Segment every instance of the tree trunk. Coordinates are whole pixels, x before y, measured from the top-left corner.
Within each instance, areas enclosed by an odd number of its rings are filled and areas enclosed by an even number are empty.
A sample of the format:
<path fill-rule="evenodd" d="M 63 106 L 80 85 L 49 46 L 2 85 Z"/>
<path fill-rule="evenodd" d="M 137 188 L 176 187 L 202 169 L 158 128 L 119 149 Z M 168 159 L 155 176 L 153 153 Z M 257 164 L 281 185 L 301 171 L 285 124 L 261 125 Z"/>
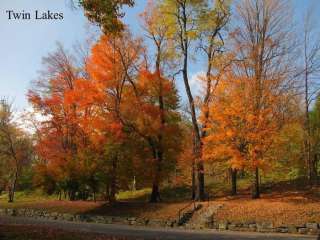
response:
<path fill-rule="evenodd" d="M 230 169 L 231 175 L 231 194 L 232 196 L 237 195 L 237 169 Z"/>
<path fill-rule="evenodd" d="M 105 201 L 109 201 L 110 191 L 110 185 L 108 182 L 106 185 L 105 191 L 105 195 L 104 199 Z"/>
<path fill-rule="evenodd" d="M 189 44 L 189 40 L 187 34 L 187 27 L 188 17 L 186 11 L 186 4 L 180 2 L 181 12 L 181 24 L 180 26 L 183 30 L 180 37 L 181 40 L 180 43 L 183 54 L 183 66 L 182 71 L 184 84 L 186 92 L 188 99 L 191 116 L 193 128 L 195 136 L 195 150 L 196 154 L 195 156 L 196 160 L 197 172 L 197 177 L 196 198 L 198 200 L 205 200 L 204 181 L 204 167 L 202 159 L 201 143 L 201 139 L 199 125 L 197 119 L 194 100 L 190 87 L 189 83 L 188 74 L 188 60 Z"/>
<path fill-rule="evenodd" d="M 318 168 L 319 162 L 318 154 L 314 154 L 314 161 L 313 159 L 314 164 L 314 168 L 315 176 L 316 184 L 320 184 L 319 183 Z"/>
<path fill-rule="evenodd" d="M 197 187 L 196 200 L 202 201 L 205 200 L 205 194 L 204 177 L 204 165 L 202 161 L 203 160 L 199 160 L 197 164 Z"/>
<path fill-rule="evenodd" d="M 157 52 L 156 67 L 156 71 L 159 87 L 158 97 L 159 105 L 159 110 L 160 114 L 159 118 L 160 124 L 160 130 L 157 138 L 158 142 L 158 144 L 150 143 L 151 146 L 153 150 L 153 152 L 155 163 L 155 169 L 152 188 L 152 192 L 150 198 L 150 202 L 157 202 L 161 201 L 159 186 L 160 182 L 161 174 L 161 166 L 163 158 L 163 135 L 165 124 L 165 110 L 164 105 L 163 88 L 163 84 L 161 74 L 161 66 L 160 68 L 161 60 L 161 43 L 157 45 Z"/>
<path fill-rule="evenodd" d="M 93 201 L 96 202 L 96 193 L 97 192 L 93 191 Z"/>
<path fill-rule="evenodd" d="M 192 167 L 192 174 L 191 172 L 192 176 L 192 199 L 195 200 L 196 196 L 196 181 L 195 166 L 195 162 L 193 158 Z"/>
<path fill-rule="evenodd" d="M 195 136 L 195 154 L 197 170 L 197 180 L 196 195 L 196 199 L 199 200 L 205 200 L 204 183 L 204 167 L 202 159 L 201 150 L 201 139 L 199 131 L 199 128 L 196 116 L 195 106 L 188 80 L 187 71 L 187 55 L 185 58 L 185 66 L 183 72 L 183 77 L 187 94 L 189 102 L 189 108 L 190 106 L 192 120 L 193 128 Z"/>
<path fill-rule="evenodd" d="M 11 187 L 10 185 L 9 189 L 9 193 L 8 198 L 9 196 L 8 202 L 11 203 L 14 201 L 14 192 L 15 192 L 12 185 Z"/>
<path fill-rule="evenodd" d="M 259 170 L 257 166 L 255 169 L 254 177 L 253 175 L 252 191 L 252 199 L 255 199 L 260 198 L 260 194 L 259 179 Z"/>
<path fill-rule="evenodd" d="M 18 177 L 18 171 L 17 169 L 14 175 L 14 178 L 12 183 L 10 187 L 9 185 L 9 197 L 8 202 L 11 203 L 14 201 L 15 190 Z"/>
<path fill-rule="evenodd" d="M 74 189 L 70 189 L 72 190 L 69 190 L 69 200 L 71 201 L 75 201 L 76 199 L 76 193 Z"/>
<path fill-rule="evenodd" d="M 116 190 L 117 186 L 116 182 L 117 170 L 117 156 L 113 158 L 112 164 L 112 168 L 110 190 L 109 202 L 112 204 L 116 202 Z"/>
<path fill-rule="evenodd" d="M 162 153 L 156 152 L 158 151 L 154 148 L 153 152 L 154 156 L 155 163 L 155 167 L 153 180 L 152 191 L 150 198 L 150 202 L 153 203 L 161 201 L 159 186 L 160 179 L 161 169 Z"/>
<path fill-rule="evenodd" d="M 307 169 L 307 176 L 310 184 L 312 185 L 315 181 L 317 179 L 316 174 L 315 164 L 314 160 L 311 155 L 311 147 L 312 147 L 310 142 L 311 134 L 310 122 L 309 111 L 309 73 L 308 58 L 306 50 L 307 49 L 306 42 L 305 43 L 304 55 L 305 65 L 305 80 L 304 78 L 305 84 L 305 113 L 305 129 L 306 133 L 305 140 L 305 158 Z"/>
<path fill-rule="evenodd" d="M 153 203 L 161 201 L 159 188 L 159 184 L 157 182 L 153 182 L 152 189 L 151 197 L 150 198 L 150 202 Z"/>

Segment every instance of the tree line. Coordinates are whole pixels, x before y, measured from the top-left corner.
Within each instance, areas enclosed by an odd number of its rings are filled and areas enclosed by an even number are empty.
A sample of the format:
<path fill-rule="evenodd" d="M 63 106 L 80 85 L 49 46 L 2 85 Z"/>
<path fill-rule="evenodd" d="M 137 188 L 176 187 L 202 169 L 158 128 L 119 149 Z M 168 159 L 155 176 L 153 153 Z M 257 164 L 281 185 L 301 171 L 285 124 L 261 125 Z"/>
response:
<path fill-rule="evenodd" d="M 191 198 L 199 200 L 206 200 L 205 175 L 227 173 L 231 180 L 231 194 L 237 194 L 237 178 L 244 173 L 251 179 L 252 198 L 260 198 L 261 173 L 279 172 L 291 178 L 306 177 L 311 185 L 317 183 L 319 171 L 319 105 L 317 77 L 320 69 L 318 36 L 310 12 L 305 17 L 303 26 L 294 26 L 289 0 L 247 0 L 236 2 L 225 0 L 164 0 L 150 1 L 140 16 L 144 36 L 134 36 L 121 20 L 124 14 L 123 6 L 134 6 L 134 1 L 101 0 L 97 1 L 84 0 L 79 2 L 89 20 L 98 24 L 103 32 L 88 52 L 80 56 L 58 45 L 57 50 L 44 58 L 42 75 L 33 84 L 27 95 L 35 113 L 42 116 L 40 121 L 29 115 L 35 130 L 33 135 L 27 138 L 8 113 L 10 108 L 8 101 L 2 101 L 0 114 L 4 119 L 0 131 L 1 163 L 10 162 L 13 166 L 9 172 L 10 177 L 1 177 L 3 187 L 14 193 L 15 185 L 24 162 L 32 163 L 31 169 L 34 187 L 41 187 L 49 194 L 65 194 L 70 200 L 96 198 L 97 194 L 110 202 L 115 202 L 117 191 L 130 189 L 134 179 L 140 187 L 152 188 L 150 202 L 161 201 L 161 186 L 165 180 L 172 181 L 181 178 L 182 183 L 192 185 Z M 201 62 L 204 72 L 197 80 L 201 89 L 199 93 L 191 90 L 190 67 L 195 61 Z M 186 109 L 177 88 L 178 82 L 183 83 Z M 7 137 L 9 129 L 12 134 L 14 141 Z M 218 170 L 210 172 L 209 164 Z"/>

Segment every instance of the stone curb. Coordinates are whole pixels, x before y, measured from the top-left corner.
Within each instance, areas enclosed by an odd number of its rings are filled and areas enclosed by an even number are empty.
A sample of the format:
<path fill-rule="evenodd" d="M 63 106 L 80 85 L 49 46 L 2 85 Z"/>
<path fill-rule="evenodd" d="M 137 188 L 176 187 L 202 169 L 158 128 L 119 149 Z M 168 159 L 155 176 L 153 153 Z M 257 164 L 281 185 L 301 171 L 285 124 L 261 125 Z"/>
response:
<path fill-rule="evenodd" d="M 220 231 L 230 230 L 231 231 L 243 231 L 250 232 L 273 233 L 281 233 L 300 234 L 319 235 L 320 233 L 320 224 L 312 222 L 313 223 L 309 223 L 298 225 L 288 225 L 274 226 L 272 223 L 268 222 L 258 222 L 260 223 L 252 222 L 246 222 L 244 223 L 234 222 L 224 221 L 226 222 L 222 222 L 214 223 L 212 222 L 207 224 L 207 227 L 219 230 Z"/>
<path fill-rule="evenodd" d="M 68 221 L 83 222 L 90 222 L 107 224 L 111 224 L 113 223 L 130 225 L 141 226 L 166 227 L 173 227 L 177 225 L 176 220 L 165 220 L 167 221 L 162 220 L 142 218 L 128 217 L 110 216 L 106 216 L 87 214 L 74 214 L 66 213 L 50 212 L 42 210 L 28 209 L 13 209 L 7 208 L 9 209 L 0 209 L 0 216 L 11 216 L 28 217 L 45 219 L 52 220 Z"/>
<path fill-rule="evenodd" d="M 11 216 L 28 217 L 52 220 L 84 222 L 90 222 L 108 224 L 123 224 L 137 226 L 166 227 L 171 228 L 178 227 L 177 220 L 162 220 L 142 218 L 130 217 L 107 216 L 83 214 L 75 214 L 52 212 L 48 212 L 43 210 L 27 209 L 9 209 L 0 209 L 0 216 Z M 213 218 L 207 218 L 208 220 L 203 227 L 190 224 L 186 224 L 185 226 L 180 226 L 180 228 L 195 229 L 215 229 L 219 231 L 224 231 L 228 230 L 233 231 L 259 232 L 266 233 L 284 233 L 299 234 L 320 235 L 320 223 L 308 223 L 300 225 L 289 225 L 275 226 L 271 223 L 265 222 L 255 223 L 257 222 L 248 222 L 244 223 L 224 221 L 226 222 L 213 222 Z"/>

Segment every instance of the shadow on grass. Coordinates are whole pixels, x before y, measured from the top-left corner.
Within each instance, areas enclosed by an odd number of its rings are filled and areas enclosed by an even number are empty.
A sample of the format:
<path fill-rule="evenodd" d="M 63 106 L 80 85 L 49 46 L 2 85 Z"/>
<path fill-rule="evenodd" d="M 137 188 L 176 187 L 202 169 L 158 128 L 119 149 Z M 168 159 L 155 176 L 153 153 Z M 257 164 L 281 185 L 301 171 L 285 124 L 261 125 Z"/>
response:
<path fill-rule="evenodd" d="M 320 185 L 310 185 L 307 179 L 303 178 L 298 179 L 275 182 L 267 182 L 262 184 L 260 189 L 261 195 L 260 199 L 265 199 L 271 201 L 280 202 L 284 202 L 296 204 L 320 202 Z M 251 189 L 250 182 L 238 184 L 238 194 L 234 196 L 230 196 L 230 186 L 223 184 L 219 187 L 212 185 L 210 189 L 212 193 L 213 192 L 215 199 L 227 201 L 240 200 L 251 200 Z M 223 189 L 224 186 L 227 189 Z"/>
<path fill-rule="evenodd" d="M 135 195 L 134 192 L 119 193 L 120 198 L 115 204 L 106 203 L 96 208 L 86 212 L 87 214 L 102 215 L 116 216 L 125 217 L 143 217 L 152 215 L 156 217 L 163 218 L 167 218 L 176 217 L 179 210 L 181 208 L 189 202 L 191 201 L 191 188 L 187 186 L 179 186 L 175 187 L 168 187 L 162 188 L 160 193 L 161 195 L 162 201 L 158 203 L 149 203 L 150 191 L 137 190 Z M 156 216 L 158 212 L 160 216 Z"/>
<path fill-rule="evenodd" d="M 191 193 L 191 187 L 186 185 L 181 185 L 183 186 L 176 186 L 172 187 L 170 186 L 164 187 L 160 189 L 160 194 L 162 202 L 176 202 L 174 203 L 180 202 L 191 201 L 192 194 Z M 149 202 L 151 193 L 151 189 L 141 189 L 143 190 L 138 190 L 134 192 L 129 192 L 131 191 L 119 193 L 117 197 L 120 201 L 141 202 Z"/>

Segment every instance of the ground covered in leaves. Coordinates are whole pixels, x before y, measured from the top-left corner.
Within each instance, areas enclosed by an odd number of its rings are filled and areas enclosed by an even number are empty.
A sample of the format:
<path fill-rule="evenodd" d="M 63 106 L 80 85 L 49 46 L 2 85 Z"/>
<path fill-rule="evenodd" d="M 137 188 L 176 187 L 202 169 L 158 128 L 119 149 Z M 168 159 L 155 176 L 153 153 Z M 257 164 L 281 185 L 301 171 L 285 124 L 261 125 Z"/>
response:
<path fill-rule="evenodd" d="M 232 197 L 222 197 L 211 203 L 220 203 L 224 206 L 215 214 L 215 219 L 219 221 L 246 222 L 254 221 L 255 222 L 271 222 L 276 226 L 280 226 L 283 224 L 292 224 L 297 225 L 312 222 L 320 223 L 320 187 L 310 187 L 312 188 L 302 187 L 299 189 L 294 189 L 289 184 L 288 186 L 274 187 L 272 192 L 262 194 L 260 199 L 251 199 L 249 193 L 238 194 L 240 196 Z"/>
<path fill-rule="evenodd" d="M 23 208 L 39 210 L 45 210 L 51 212 L 78 214 L 89 214 L 124 217 L 134 217 L 163 220 L 176 219 L 178 215 L 178 211 L 190 202 L 189 189 L 181 188 L 175 188 L 167 191 L 168 192 L 163 191 L 163 194 L 165 201 L 160 203 L 149 203 L 150 189 L 145 189 L 132 192 L 123 192 L 119 194 L 117 203 L 111 205 L 107 202 L 101 201 L 93 202 L 95 201 L 81 201 L 57 200 L 57 196 L 49 197 L 33 193 L 28 194 L 18 193 L 14 203 L 7 203 L 7 195 L 0 196 L 0 208 L 17 208 L 15 209 Z"/>
<path fill-rule="evenodd" d="M 29 225 L 0 225 L 0 240 L 89 240 L 87 239 L 94 240 L 129 240 L 128 238 L 107 236 L 102 234 L 95 234 L 79 232 L 75 232 L 56 229 L 46 227 L 42 227 Z M 130 238 L 130 240 L 139 240 L 134 238 Z"/>
<path fill-rule="evenodd" d="M 238 195 L 234 197 L 230 197 L 227 192 L 216 195 L 212 194 L 210 202 L 202 202 L 204 208 L 211 205 L 223 205 L 214 216 L 214 221 L 249 222 L 271 222 L 276 226 L 292 224 L 297 225 L 312 222 L 320 223 L 320 186 L 316 187 L 309 187 L 305 182 L 282 182 L 271 186 L 263 186 L 260 199 L 252 200 L 250 194 L 250 189 L 246 188 L 241 188 Z M 178 218 L 178 210 L 190 203 L 190 189 L 173 188 L 166 192 L 163 190 L 164 201 L 160 203 L 149 203 L 148 198 L 151 190 L 141 190 L 134 192 L 129 192 L 121 193 L 119 202 L 113 205 L 104 202 L 82 201 L 76 201 L 72 202 L 67 200 L 60 201 L 55 199 L 41 196 L 29 195 L 18 196 L 14 204 L 8 204 L 5 195 L 0 196 L 0 208 L 25 208 L 40 209 L 53 212 L 80 214 L 81 213 L 111 216 L 132 217 L 145 218 L 157 220 L 173 220 Z"/>

